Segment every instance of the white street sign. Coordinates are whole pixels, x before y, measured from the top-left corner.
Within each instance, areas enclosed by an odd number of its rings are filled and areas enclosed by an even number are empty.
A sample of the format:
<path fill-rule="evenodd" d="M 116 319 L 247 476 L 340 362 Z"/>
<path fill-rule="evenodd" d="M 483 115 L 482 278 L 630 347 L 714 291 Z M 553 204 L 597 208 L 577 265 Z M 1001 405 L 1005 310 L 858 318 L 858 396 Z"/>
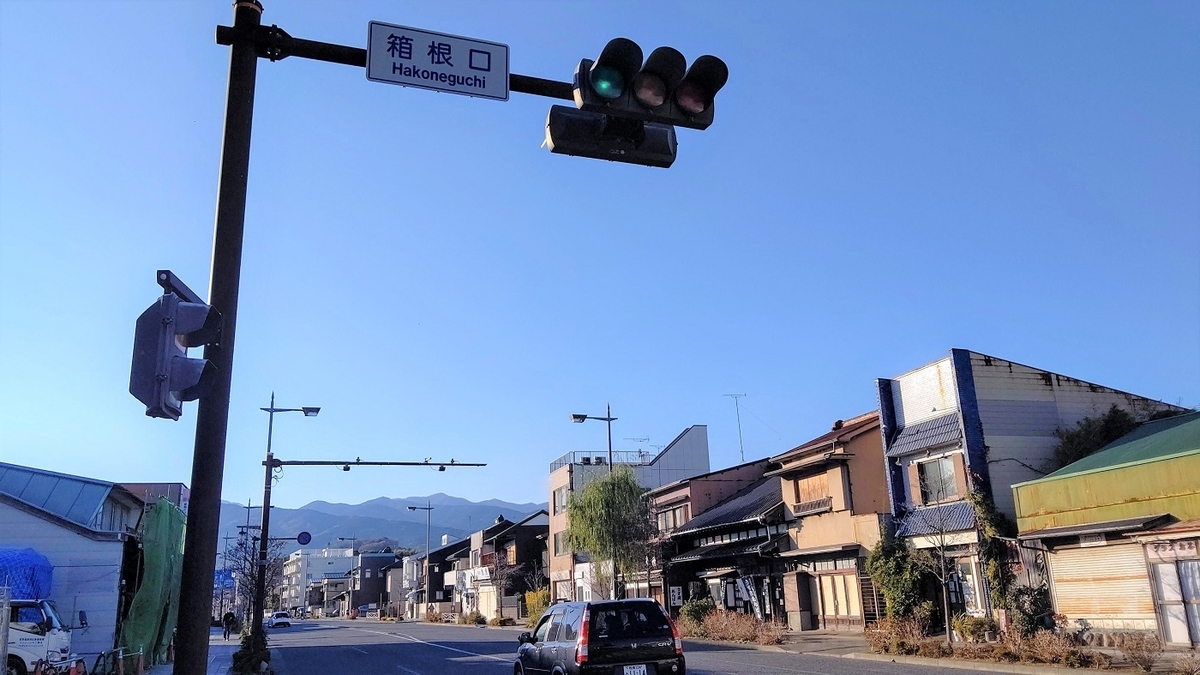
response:
<path fill-rule="evenodd" d="M 506 101 L 509 97 L 509 71 L 508 46 L 501 44 L 402 26 L 369 21 L 366 76 L 370 80 Z"/>

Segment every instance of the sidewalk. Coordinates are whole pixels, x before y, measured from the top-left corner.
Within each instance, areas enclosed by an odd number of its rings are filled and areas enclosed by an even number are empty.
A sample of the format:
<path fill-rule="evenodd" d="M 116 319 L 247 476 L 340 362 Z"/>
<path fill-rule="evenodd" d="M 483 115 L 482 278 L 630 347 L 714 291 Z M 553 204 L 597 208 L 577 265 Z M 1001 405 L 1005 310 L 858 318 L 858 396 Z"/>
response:
<path fill-rule="evenodd" d="M 228 675 L 232 660 L 232 655 L 239 647 L 239 641 L 233 638 L 227 641 L 222 639 L 222 630 L 218 628 L 213 628 L 210 633 L 208 656 L 207 675 Z M 146 670 L 146 675 L 171 675 L 173 668 L 173 664 L 160 664 Z M 273 657 L 277 654 L 273 651 Z"/>

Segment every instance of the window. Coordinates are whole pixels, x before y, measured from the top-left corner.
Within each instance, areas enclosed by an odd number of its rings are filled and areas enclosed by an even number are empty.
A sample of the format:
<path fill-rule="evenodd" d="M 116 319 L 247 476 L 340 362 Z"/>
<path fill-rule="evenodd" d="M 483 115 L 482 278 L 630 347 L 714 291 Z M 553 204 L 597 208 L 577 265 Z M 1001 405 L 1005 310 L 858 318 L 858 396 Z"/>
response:
<path fill-rule="evenodd" d="M 553 514 L 559 514 L 566 511 L 567 497 L 568 490 L 567 486 L 563 486 L 553 491 Z"/>
<path fill-rule="evenodd" d="M 817 475 L 801 478 L 794 481 L 795 499 L 795 503 L 799 504 L 816 501 L 829 496 L 828 481 L 828 477 L 826 473 L 822 473 Z"/>
<path fill-rule="evenodd" d="M 554 553 L 555 556 L 565 555 L 569 552 L 566 547 L 565 542 L 565 532 L 556 532 L 553 537 Z"/>
<path fill-rule="evenodd" d="M 946 456 L 932 461 L 922 462 L 917 465 L 921 499 L 923 503 L 929 503 L 943 501 L 958 495 L 955 474 L 955 469 L 952 457 Z"/>
<path fill-rule="evenodd" d="M 684 504 L 659 513 L 657 517 L 658 523 L 659 532 L 668 532 L 686 523 L 689 518 L 689 508 L 687 504 Z"/>

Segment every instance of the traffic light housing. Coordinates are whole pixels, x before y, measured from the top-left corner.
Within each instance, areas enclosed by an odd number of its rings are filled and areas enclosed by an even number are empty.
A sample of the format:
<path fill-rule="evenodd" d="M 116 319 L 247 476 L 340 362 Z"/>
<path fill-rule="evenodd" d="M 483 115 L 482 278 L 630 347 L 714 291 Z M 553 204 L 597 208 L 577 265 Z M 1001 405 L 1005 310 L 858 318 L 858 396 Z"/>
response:
<path fill-rule="evenodd" d="M 167 292 L 141 314 L 136 323 L 129 392 L 144 404 L 148 416 L 178 420 L 182 411 L 182 402 L 196 400 L 210 389 L 216 377 L 216 368 L 208 359 L 187 357 L 187 348 L 214 343 L 220 334 L 221 315 L 209 305 L 184 301 L 173 292 Z"/>
<path fill-rule="evenodd" d="M 675 159 L 677 151 L 676 133 L 673 126 L 623 118 L 556 105 L 551 107 L 546 124 L 546 144 L 552 153 L 586 157 L 663 168 L 669 168 Z"/>
<path fill-rule="evenodd" d="M 721 59 L 710 55 L 699 56 L 688 68 L 683 54 L 671 47 L 658 47 L 643 62 L 643 52 L 637 44 L 625 38 L 616 38 L 608 43 L 595 60 L 583 59 L 576 68 L 573 85 L 576 107 L 582 110 L 618 117 L 703 130 L 713 123 L 715 95 L 728 81 L 728 67 Z"/>

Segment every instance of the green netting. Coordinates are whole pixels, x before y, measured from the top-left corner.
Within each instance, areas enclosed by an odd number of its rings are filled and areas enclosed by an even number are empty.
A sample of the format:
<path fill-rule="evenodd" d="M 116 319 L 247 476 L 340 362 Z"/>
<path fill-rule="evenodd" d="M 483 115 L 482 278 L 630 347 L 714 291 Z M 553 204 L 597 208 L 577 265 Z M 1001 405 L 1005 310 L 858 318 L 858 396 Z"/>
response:
<path fill-rule="evenodd" d="M 168 500 L 160 498 L 143 517 L 142 539 L 143 572 L 141 585 L 133 598 L 128 616 L 122 623 L 119 642 L 121 647 L 134 652 L 141 650 L 149 664 L 165 663 L 167 647 L 175 628 L 178 608 L 186 518 L 182 511 Z"/>

